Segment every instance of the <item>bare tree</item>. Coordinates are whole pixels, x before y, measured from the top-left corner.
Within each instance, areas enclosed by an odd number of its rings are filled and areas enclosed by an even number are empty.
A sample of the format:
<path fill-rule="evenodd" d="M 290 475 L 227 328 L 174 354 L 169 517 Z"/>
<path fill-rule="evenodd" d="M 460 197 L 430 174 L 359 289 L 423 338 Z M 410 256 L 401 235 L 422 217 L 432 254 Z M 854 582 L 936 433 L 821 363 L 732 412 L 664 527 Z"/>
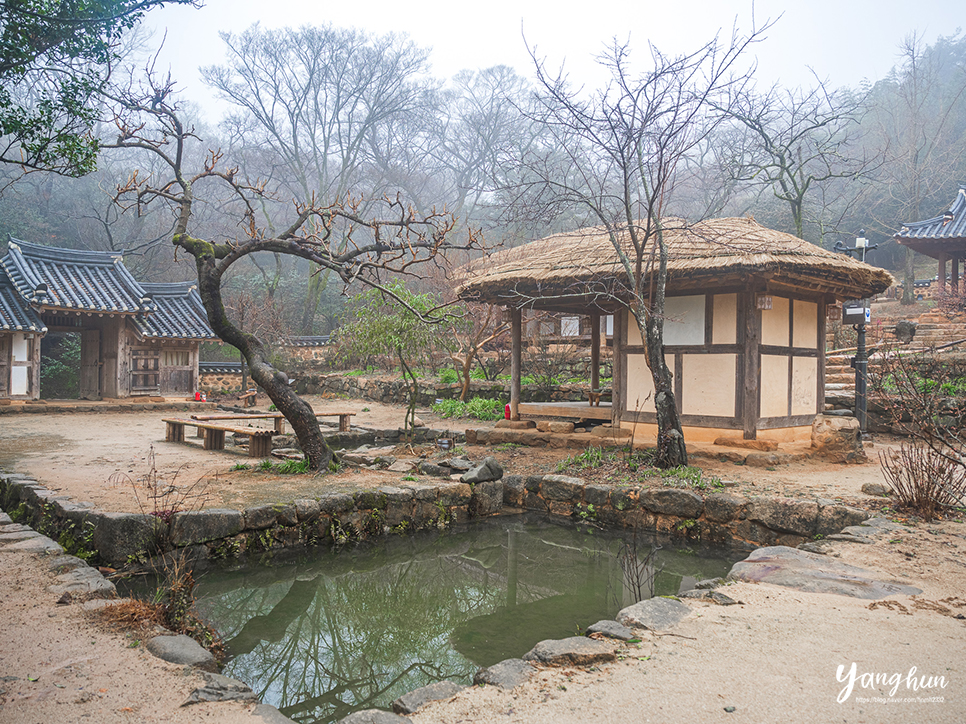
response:
<path fill-rule="evenodd" d="M 535 213 L 549 215 L 572 209 L 606 230 L 623 271 L 614 286 L 598 291 L 601 295 L 626 306 L 640 328 L 655 389 L 654 399 L 658 428 L 657 464 L 665 468 L 687 463 L 687 453 L 673 391 L 672 376 L 665 362 L 663 347 L 664 310 L 669 250 L 664 235 L 667 225 L 683 222 L 667 218 L 667 210 L 684 161 L 720 122 L 729 98 L 738 97 L 750 78 L 749 72 L 734 73 L 744 50 L 761 36 L 760 29 L 743 38 L 735 31 L 723 46 L 716 39 L 694 52 L 671 59 L 651 45 L 651 68 L 637 75 L 631 68 L 629 46 L 615 43 L 600 60 L 612 77 L 607 87 L 586 98 L 570 87 L 564 75 L 549 75 L 542 61 L 534 57 L 541 94 L 539 118 L 548 131 L 549 143 L 543 153 L 531 152 L 523 161 L 517 200 Z"/>
<path fill-rule="evenodd" d="M 966 74 L 959 59 L 948 50 L 955 49 L 957 38 L 942 38 L 934 49 L 924 46 L 921 36 L 908 35 L 900 47 L 901 67 L 873 89 L 872 126 L 879 143 L 885 150 L 886 161 L 881 176 L 888 192 L 874 211 L 875 217 L 890 234 L 903 222 L 922 220 L 930 200 L 946 203 L 961 176 L 965 151 L 962 136 L 966 114 Z M 903 304 L 914 304 L 915 252 L 906 246 L 903 267 Z"/>
<path fill-rule="evenodd" d="M 104 146 L 110 148 L 139 148 L 159 158 L 166 169 L 165 176 L 142 177 L 136 173 L 118 192 L 118 200 L 139 206 L 156 202 L 169 204 L 176 218 L 172 241 L 176 248 L 189 254 L 195 261 L 201 295 L 213 330 L 223 340 L 239 349 L 247 361 L 252 377 L 292 425 L 312 469 L 326 470 L 333 459 L 311 407 L 291 390 L 286 374 L 272 366 L 267 348 L 257 336 L 244 332 L 228 316 L 222 290 L 222 280 L 233 264 L 261 251 L 302 258 L 337 275 L 345 285 L 355 282 L 366 284 L 405 304 L 382 280 L 389 274 L 408 274 L 455 245 L 450 236 L 455 221 L 448 213 L 419 214 L 396 198 L 385 198 L 377 204 L 386 214 L 385 219 L 360 215 L 361 199 L 348 196 L 325 204 L 314 197 L 294 203 L 289 222 L 280 231 L 271 233 L 258 225 L 257 201 L 267 195 L 263 185 L 240 178 L 236 168 L 221 169 L 219 152 L 209 152 L 202 165 L 192 172 L 184 150 L 194 131 L 183 124 L 171 96 L 172 83 L 160 84 L 149 80 L 147 89 L 112 96 L 122 110 L 116 119 L 118 138 Z M 232 200 L 239 215 L 239 233 L 220 243 L 192 236 L 194 205 L 200 200 L 196 193 L 207 182 L 218 182 Z M 434 310 L 418 311 L 408 307 L 420 320 L 428 320 Z M 471 234 L 462 248 L 475 246 L 478 240 Z"/>
<path fill-rule="evenodd" d="M 820 192 L 822 187 L 838 179 L 855 179 L 868 172 L 873 162 L 863 155 L 856 138 L 864 110 L 864 96 L 848 90 L 829 91 L 822 82 L 811 89 L 783 89 L 776 85 L 763 94 L 746 89 L 729 99 L 729 105 L 717 107 L 746 129 L 749 136 L 733 146 L 731 156 L 726 162 L 733 180 L 757 185 L 771 191 L 789 209 L 795 235 L 805 239 L 805 224 L 809 219 L 807 199 Z"/>
<path fill-rule="evenodd" d="M 285 189 L 287 196 L 309 204 L 312 198 L 345 199 L 351 194 L 362 201 L 359 210 L 363 214 L 371 200 L 381 197 L 380 180 L 373 175 L 376 165 L 370 152 L 373 139 L 389 124 L 400 117 L 417 111 L 425 101 L 423 77 L 428 70 L 427 53 L 402 36 L 373 37 L 356 30 L 339 29 L 328 26 L 270 30 L 256 25 L 239 35 L 221 34 L 228 48 L 228 64 L 203 68 L 204 80 L 239 110 L 228 121 L 230 133 L 237 141 L 233 150 L 260 178 L 271 178 Z M 316 308 L 330 273 L 324 269 L 310 276 L 301 323 L 303 334 L 311 334 Z M 267 225 L 274 224 L 269 207 L 259 206 Z"/>

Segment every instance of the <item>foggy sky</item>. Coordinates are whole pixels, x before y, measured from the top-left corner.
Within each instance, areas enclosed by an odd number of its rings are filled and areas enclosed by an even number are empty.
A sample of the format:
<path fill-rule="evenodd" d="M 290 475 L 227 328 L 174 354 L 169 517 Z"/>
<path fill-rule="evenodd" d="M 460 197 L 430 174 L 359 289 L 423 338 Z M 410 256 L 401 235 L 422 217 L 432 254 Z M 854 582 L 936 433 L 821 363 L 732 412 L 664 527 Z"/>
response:
<path fill-rule="evenodd" d="M 603 76 L 592 59 L 611 39 L 630 40 L 638 63 L 645 64 L 648 42 L 653 42 L 663 53 L 674 54 L 694 50 L 718 34 L 726 41 L 735 22 L 743 33 L 769 19 L 778 21 L 756 48 L 758 84 L 781 83 L 788 86 L 815 84 L 810 68 L 834 87 L 881 79 L 896 62 L 899 42 L 910 33 L 919 32 L 930 45 L 938 36 L 955 34 L 963 10 L 959 0 L 758 0 L 666 0 L 562 2 L 547 0 L 491 0 L 473 3 L 432 0 L 338 2 L 311 0 L 205 0 L 205 8 L 168 7 L 148 13 L 147 24 L 155 29 L 155 45 L 168 32 L 158 68 L 170 67 L 186 98 L 199 103 L 214 116 L 223 108 L 212 102 L 211 92 L 200 83 L 197 67 L 222 62 L 225 53 L 218 31 L 240 32 L 257 21 L 269 28 L 331 22 L 335 26 L 361 28 L 378 34 L 407 33 L 419 46 L 432 48 L 433 74 L 447 79 L 463 68 L 478 69 L 500 64 L 513 66 L 523 77 L 532 78 L 532 66 L 523 37 L 554 70 L 564 63 L 572 79 L 590 88 L 599 84 Z"/>

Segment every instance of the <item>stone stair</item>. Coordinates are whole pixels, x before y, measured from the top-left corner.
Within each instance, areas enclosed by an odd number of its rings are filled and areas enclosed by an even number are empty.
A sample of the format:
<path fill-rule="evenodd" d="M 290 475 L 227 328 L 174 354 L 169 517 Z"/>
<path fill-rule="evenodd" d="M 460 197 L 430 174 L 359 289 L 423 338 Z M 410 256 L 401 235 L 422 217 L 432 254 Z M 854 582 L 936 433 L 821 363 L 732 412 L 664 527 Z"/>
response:
<path fill-rule="evenodd" d="M 851 366 L 852 352 L 842 354 L 831 354 L 826 357 L 826 371 L 825 382 L 826 406 L 834 408 L 843 406 L 851 408 L 854 401 L 855 383 L 855 371 Z"/>

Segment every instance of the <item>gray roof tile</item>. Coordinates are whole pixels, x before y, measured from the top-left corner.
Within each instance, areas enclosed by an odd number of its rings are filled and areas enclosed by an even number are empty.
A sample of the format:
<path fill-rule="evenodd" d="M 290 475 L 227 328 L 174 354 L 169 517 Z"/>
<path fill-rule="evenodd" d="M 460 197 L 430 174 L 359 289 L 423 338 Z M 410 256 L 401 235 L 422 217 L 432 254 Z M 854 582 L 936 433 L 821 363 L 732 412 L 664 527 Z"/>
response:
<path fill-rule="evenodd" d="M 0 331 L 13 331 L 36 332 L 42 334 L 46 334 L 47 329 L 38 314 L 26 304 L 22 300 L 7 275 L 0 268 Z"/>
<path fill-rule="evenodd" d="M 0 262 L 14 286 L 24 300 L 51 309 L 107 313 L 135 314 L 141 311 L 141 299 L 145 292 L 123 264 L 119 252 L 82 251 L 49 247 L 11 239 L 8 253 Z M 46 291 L 38 291 L 40 285 L 46 285 Z"/>
<path fill-rule="evenodd" d="M 922 221 L 905 223 L 896 235 L 897 240 L 911 239 L 932 240 L 949 240 L 966 238 L 966 186 L 960 186 L 959 190 L 953 203 L 944 215 Z"/>
<path fill-rule="evenodd" d="M 136 317 L 133 323 L 144 337 L 178 339 L 216 339 L 215 335 L 208 325 L 207 316 L 201 299 L 194 284 L 190 282 L 155 284 L 141 283 L 146 294 L 154 298 L 150 313 Z"/>

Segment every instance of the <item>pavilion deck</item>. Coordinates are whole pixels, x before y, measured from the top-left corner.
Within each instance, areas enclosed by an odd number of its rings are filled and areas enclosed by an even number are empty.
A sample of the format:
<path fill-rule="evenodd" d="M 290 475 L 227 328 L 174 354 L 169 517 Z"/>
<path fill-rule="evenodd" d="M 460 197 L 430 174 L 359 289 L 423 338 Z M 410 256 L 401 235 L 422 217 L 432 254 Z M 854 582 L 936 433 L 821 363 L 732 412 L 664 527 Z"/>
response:
<path fill-rule="evenodd" d="M 612 403 L 602 401 L 599 406 L 592 406 L 587 402 L 560 402 L 528 403 L 520 402 L 518 406 L 519 416 L 540 417 L 579 418 L 611 422 L 613 413 Z"/>

